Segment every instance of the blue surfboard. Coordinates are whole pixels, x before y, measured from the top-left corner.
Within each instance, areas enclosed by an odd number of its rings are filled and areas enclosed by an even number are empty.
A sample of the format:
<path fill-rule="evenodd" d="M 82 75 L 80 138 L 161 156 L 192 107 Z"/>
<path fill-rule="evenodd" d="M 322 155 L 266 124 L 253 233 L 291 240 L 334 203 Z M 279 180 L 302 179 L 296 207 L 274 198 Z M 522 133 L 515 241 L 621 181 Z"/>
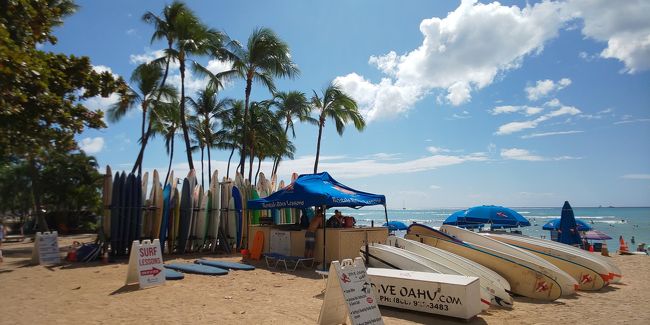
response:
<path fill-rule="evenodd" d="M 237 227 L 236 228 L 236 246 L 238 249 L 241 248 L 242 225 L 242 199 L 241 194 L 239 190 L 236 186 L 233 186 L 232 191 L 232 196 L 235 202 L 236 222 Z"/>
<path fill-rule="evenodd" d="M 200 259 L 195 261 L 196 264 L 206 265 L 220 268 L 224 269 L 235 270 L 242 270 L 248 271 L 256 269 L 251 265 L 238 263 L 234 262 L 222 261 L 210 260 Z"/>
<path fill-rule="evenodd" d="M 191 217 L 192 212 L 191 199 L 191 190 L 189 180 L 185 179 L 183 183 L 181 196 L 180 207 L 179 234 L 178 232 L 178 253 L 184 254 L 186 251 L 187 243 L 189 236 Z"/>
<path fill-rule="evenodd" d="M 159 240 L 160 238 L 161 252 L 164 253 L 165 243 L 167 239 L 167 233 L 170 216 L 170 207 L 171 185 L 167 184 L 164 188 L 163 193 L 163 214 L 162 219 Z M 171 245 L 170 243 L 170 254 L 171 252 Z"/>
<path fill-rule="evenodd" d="M 184 278 L 184 274 L 181 273 L 174 270 L 165 268 L 164 270 L 165 272 L 165 276 L 166 280 L 181 280 Z"/>
<path fill-rule="evenodd" d="M 220 268 L 205 265 L 186 263 L 174 263 L 170 264 L 165 264 L 164 267 L 181 272 L 188 273 L 206 275 L 224 275 L 228 274 L 228 271 Z"/>

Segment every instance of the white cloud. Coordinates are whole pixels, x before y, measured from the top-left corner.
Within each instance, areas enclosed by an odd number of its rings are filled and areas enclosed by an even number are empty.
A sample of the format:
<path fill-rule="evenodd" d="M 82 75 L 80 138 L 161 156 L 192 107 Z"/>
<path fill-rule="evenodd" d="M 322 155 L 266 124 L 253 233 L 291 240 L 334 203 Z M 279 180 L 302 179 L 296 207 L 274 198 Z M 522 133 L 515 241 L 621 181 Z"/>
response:
<path fill-rule="evenodd" d="M 508 149 L 501 149 L 501 157 L 505 159 L 517 160 L 532 161 L 541 161 L 544 159 L 539 156 L 531 154 L 528 150 L 515 148 Z"/>
<path fill-rule="evenodd" d="M 523 106 L 519 106 L 505 105 L 503 106 L 498 106 L 493 109 L 488 111 L 490 114 L 495 115 L 506 114 L 510 113 L 519 112 L 523 113 L 529 116 L 539 114 L 544 109 L 540 107 Z"/>
<path fill-rule="evenodd" d="M 450 152 L 450 150 L 448 149 L 432 146 L 430 146 L 425 149 L 428 151 L 432 154 L 436 154 L 444 152 Z"/>
<path fill-rule="evenodd" d="M 449 166 L 473 162 L 488 161 L 487 155 L 480 153 L 473 153 L 468 155 L 430 155 L 420 158 L 408 160 L 401 159 L 398 161 L 394 159 L 389 160 L 379 159 L 356 159 L 356 157 L 342 156 L 320 156 L 318 171 L 327 171 L 338 180 L 345 179 L 354 179 L 384 175 L 406 174 L 433 170 Z M 278 182 L 282 180 L 289 181 L 293 172 L 300 174 L 313 173 L 314 156 L 301 156 L 293 160 L 282 162 L 278 170 Z M 227 161 L 220 161 L 212 160 L 212 167 L 218 169 L 220 177 L 225 176 Z M 185 175 L 189 172 L 188 163 L 178 163 L 173 166 L 176 175 Z M 272 161 L 264 161 L 260 170 L 265 172 L 271 169 Z M 233 177 L 236 162 L 231 164 L 230 177 Z M 159 166 L 158 170 L 166 170 L 166 166 Z M 200 166 L 200 161 L 194 161 L 195 166 Z M 246 172 L 248 174 L 248 165 Z"/>
<path fill-rule="evenodd" d="M 471 0 L 461 1 L 460 6 L 444 18 L 435 17 L 423 20 L 420 25 L 420 30 L 424 37 L 422 44 L 417 48 L 403 55 L 397 55 L 393 50 L 382 56 L 373 56 L 368 60 L 386 75 L 379 83 L 374 83 L 355 73 L 335 78 L 338 83 L 358 101 L 367 119 L 386 118 L 397 116 L 408 112 L 416 102 L 433 90 L 438 89 L 446 90 L 447 94 L 444 98 L 453 105 L 458 105 L 468 102 L 471 98 L 471 92 L 481 89 L 491 84 L 498 73 L 519 67 L 524 57 L 541 51 L 545 42 L 555 37 L 566 19 L 561 10 L 561 4 L 552 2 L 544 2 L 520 8 L 516 6 L 504 6 L 496 2 L 484 4 Z"/>
<path fill-rule="evenodd" d="M 434 190 L 441 189 L 441 187 L 437 185 L 430 185 L 429 188 L 430 189 Z"/>
<path fill-rule="evenodd" d="M 526 93 L 529 100 L 534 101 L 539 99 L 545 97 L 552 92 L 558 91 L 570 85 L 571 84 L 571 80 L 567 78 L 564 78 L 556 82 L 548 79 L 544 80 L 538 80 L 535 86 L 525 88 Z"/>
<path fill-rule="evenodd" d="M 625 117 L 621 120 L 613 123 L 616 125 L 624 124 L 635 123 L 650 122 L 650 118 L 644 118 L 634 119 L 624 116 Z"/>
<path fill-rule="evenodd" d="M 165 54 L 164 50 L 152 50 L 146 47 L 145 53 L 139 54 L 132 54 L 128 57 L 131 64 L 138 65 L 144 63 L 148 63 L 156 59 L 163 57 Z M 174 67 L 176 70 L 179 67 L 177 62 L 170 62 L 170 70 L 172 67 L 172 65 L 176 65 Z"/>
<path fill-rule="evenodd" d="M 607 47 L 600 53 L 600 57 L 617 59 L 623 62 L 625 66 L 624 71 L 631 74 L 650 68 L 650 20 L 647 13 L 650 12 L 650 2 L 643 0 L 613 1 L 603 0 L 573 0 L 567 2 L 566 9 L 577 17 L 583 18 L 584 23 L 581 34 L 598 41 L 607 42 Z"/>
<path fill-rule="evenodd" d="M 506 135 L 522 131 L 522 130 L 536 128 L 539 124 L 552 118 L 565 115 L 569 115 L 573 116 L 581 113 L 580 110 L 572 106 L 562 106 L 557 109 L 543 115 L 533 120 L 527 121 L 523 121 L 511 122 L 500 126 L 495 134 L 500 135 Z"/>
<path fill-rule="evenodd" d="M 623 175 L 622 178 L 626 179 L 645 180 L 650 180 L 650 174 L 625 174 L 627 175 Z"/>
<path fill-rule="evenodd" d="M 585 131 L 574 130 L 570 131 L 562 131 L 552 132 L 538 133 L 534 133 L 520 137 L 523 139 L 527 139 L 531 138 L 542 137 L 560 135 L 565 135 L 582 133 Z"/>
<path fill-rule="evenodd" d="M 505 159 L 511 160 L 530 161 L 553 161 L 570 160 L 583 159 L 579 157 L 567 156 L 562 156 L 550 158 L 546 158 L 538 155 L 536 155 L 525 149 L 515 148 L 511 148 L 509 149 L 501 149 L 501 157 Z"/>
<path fill-rule="evenodd" d="M 110 106 L 114 104 L 119 101 L 119 95 L 116 93 L 112 93 L 109 97 L 105 97 L 97 96 L 89 98 L 84 101 L 84 106 L 85 106 L 92 110 L 96 110 L 98 109 L 102 111 L 106 112 Z"/>
<path fill-rule="evenodd" d="M 80 145 L 80 149 L 87 153 L 88 154 L 92 154 L 99 153 L 103 148 L 104 144 L 104 140 L 102 137 L 98 137 L 92 138 L 88 137 L 81 140 Z"/>
<path fill-rule="evenodd" d="M 454 113 L 451 117 L 445 119 L 449 120 L 452 120 L 467 119 L 471 118 L 471 116 L 469 112 L 465 110 L 461 111 L 463 112 L 458 113 Z"/>
<path fill-rule="evenodd" d="M 130 36 L 132 36 L 136 35 L 136 29 L 132 28 L 130 29 L 128 29 L 125 33 Z"/>

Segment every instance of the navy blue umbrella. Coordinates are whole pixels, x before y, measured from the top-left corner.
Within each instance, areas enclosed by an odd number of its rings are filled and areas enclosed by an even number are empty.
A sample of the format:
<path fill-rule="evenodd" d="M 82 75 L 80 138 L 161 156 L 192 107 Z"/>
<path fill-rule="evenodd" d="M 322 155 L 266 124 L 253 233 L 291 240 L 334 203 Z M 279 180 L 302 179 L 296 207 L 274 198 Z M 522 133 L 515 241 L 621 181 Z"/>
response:
<path fill-rule="evenodd" d="M 475 227 L 484 224 L 491 224 L 494 229 L 494 227 L 503 228 L 511 228 L 523 226 L 531 226 L 530 222 L 520 214 L 513 210 L 505 207 L 490 205 L 488 206 L 484 205 L 470 208 L 466 210 L 457 211 L 448 217 L 443 223 L 444 224 L 455 225 L 461 227 Z"/>
<path fill-rule="evenodd" d="M 388 222 L 383 224 L 382 226 L 384 227 L 388 227 L 388 229 L 392 231 L 399 230 L 405 230 L 409 227 L 407 225 L 402 222 L 398 221 L 390 221 Z"/>
<path fill-rule="evenodd" d="M 560 226 L 558 230 L 558 242 L 560 242 L 569 245 L 580 245 L 582 241 L 578 229 L 573 211 L 568 201 L 565 201 L 562 211 L 560 221 Z"/>
<path fill-rule="evenodd" d="M 558 230 L 560 227 L 560 218 L 558 218 L 550 221 L 543 225 L 543 230 Z M 592 227 L 586 222 L 580 219 L 575 219 L 578 231 L 587 231 L 592 230 Z"/>

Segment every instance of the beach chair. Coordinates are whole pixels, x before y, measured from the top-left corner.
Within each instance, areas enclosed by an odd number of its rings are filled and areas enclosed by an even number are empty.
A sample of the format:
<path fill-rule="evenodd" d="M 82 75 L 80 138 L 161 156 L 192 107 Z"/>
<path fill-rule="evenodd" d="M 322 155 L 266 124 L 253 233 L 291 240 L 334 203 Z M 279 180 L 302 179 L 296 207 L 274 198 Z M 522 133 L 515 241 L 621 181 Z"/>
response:
<path fill-rule="evenodd" d="M 314 258 L 309 258 L 298 256 L 289 256 L 277 253 L 265 253 L 264 256 L 268 268 L 277 268 L 278 264 L 282 264 L 285 266 L 285 270 L 290 271 L 294 271 L 297 269 L 298 265 L 302 265 L 304 267 L 309 268 L 313 267 L 314 262 Z M 307 262 L 311 262 L 309 266 L 307 266 Z"/>

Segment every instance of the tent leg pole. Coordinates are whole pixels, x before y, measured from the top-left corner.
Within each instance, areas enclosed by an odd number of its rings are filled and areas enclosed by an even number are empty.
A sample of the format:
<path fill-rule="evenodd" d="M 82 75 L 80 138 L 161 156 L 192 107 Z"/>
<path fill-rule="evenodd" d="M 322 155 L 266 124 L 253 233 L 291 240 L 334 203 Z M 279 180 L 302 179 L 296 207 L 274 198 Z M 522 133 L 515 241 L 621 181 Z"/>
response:
<path fill-rule="evenodd" d="M 384 205 L 385 215 L 385 219 L 386 223 L 390 222 L 388 220 L 387 212 L 387 209 L 386 205 Z"/>
<path fill-rule="evenodd" d="M 326 222 L 326 207 L 324 204 L 322 207 L 322 215 L 323 221 L 322 219 L 323 233 L 323 271 L 326 271 Z"/>

